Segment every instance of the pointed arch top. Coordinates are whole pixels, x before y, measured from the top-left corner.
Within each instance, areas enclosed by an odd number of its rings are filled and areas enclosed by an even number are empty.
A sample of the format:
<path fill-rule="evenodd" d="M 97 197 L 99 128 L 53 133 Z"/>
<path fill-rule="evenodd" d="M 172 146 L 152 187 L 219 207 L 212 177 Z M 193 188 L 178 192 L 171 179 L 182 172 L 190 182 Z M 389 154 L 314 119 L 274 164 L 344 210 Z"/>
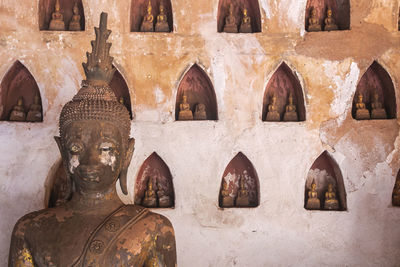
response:
<path fill-rule="evenodd" d="M 258 0 L 236 0 L 238 1 L 230 0 L 219 0 L 217 19 L 217 31 L 222 33 L 225 23 L 225 19 L 229 13 L 229 7 L 232 3 L 234 10 L 233 15 L 234 15 L 239 26 L 243 16 L 243 9 L 246 8 L 248 12 L 248 16 L 249 16 L 251 20 L 252 32 L 261 32 L 261 17 L 259 5 Z"/>
<path fill-rule="evenodd" d="M 220 191 L 219 198 L 219 207 L 230 207 L 224 205 L 223 201 L 223 197 L 224 183 L 226 183 L 226 187 L 227 193 L 232 199 L 237 200 L 239 194 L 241 178 L 243 182 L 245 188 L 248 192 L 248 197 L 249 203 L 246 207 L 255 207 L 259 205 L 259 181 L 257 173 L 253 165 L 249 159 L 240 151 L 228 164 L 224 171 L 222 178 Z M 234 203 L 233 207 L 234 206 L 239 206 Z"/>
<path fill-rule="evenodd" d="M 367 109 L 371 111 L 371 104 L 373 100 L 374 93 L 377 92 L 379 100 L 386 111 L 387 117 L 389 119 L 393 119 L 397 117 L 396 104 L 395 90 L 394 85 L 390 76 L 388 72 L 376 61 L 374 61 L 363 75 L 358 83 L 356 91 L 353 98 L 352 115 L 353 118 L 356 119 L 356 104 L 359 93 L 363 95 L 363 101 L 365 104 Z"/>
<path fill-rule="evenodd" d="M 288 98 L 291 93 L 293 97 L 293 103 L 295 104 L 298 115 L 298 121 L 305 121 L 306 119 L 305 98 L 304 100 L 303 90 L 299 80 L 297 76 L 284 61 L 280 65 L 271 77 L 267 85 L 264 93 L 263 102 L 262 120 L 265 121 L 267 116 L 268 106 L 271 102 L 272 96 L 276 96 L 277 99 L 276 102 L 278 110 L 282 120 L 285 108 L 288 103 Z"/>
<path fill-rule="evenodd" d="M 157 201 L 157 207 L 174 207 L 175 196 L 173 182 L 171 173 L 168 166 L 160 156 L 154 151 L 143 163 L 139 171 L 136 179 L 135 190 L 135 203 L 137 204 L 146 205 L 143 203 L 148 185 L 149 179 L 153 180 L 152 181 L 153 187 L 155 193 L 155 197 Z M 169 204 L 165 200 L 165 199 L 169 200 Z"/>
<path fill-rule="evenodd" d="M 144 17 L 147 13 L 147 8 L 149 0 L 131 0 L 130 19 L 130 32 L 140 32 L 140 28 L 143 21 Z M 169 32 L 173 32 L 173 16 L 171 0 L 151 0 L 152 12 L 154 19 L 154 26 L 157 21 L 157 17 L 160 12 L 159 8 L 161 3 L 163 3 L 165 12 L 164 12 L 167 17 L 167 20 L 169 28 Z"/>
<path fill-rule="evenodd" d="M 321 203 L 321 209 L 323 209 L 325 198 L 325 194 L 328 189 L 328 185 L 331 183 L 336 190 L 336 196 L 339 202 L 339 206 L 338 210 L 347 210 L 347 206 L 346 193 L 342 173 L 339 166 L 330 154 L 325 150 L 314 162 L 311 167 L 308 173 L 306 181 L 305 190 L 305 197 L 304 206 L 307 210 L 306 205 L 308 198 L 308 193 L 314 180 L 317 186 L 316 190 Z"/>
<path fill-rule="evenodd" d="M 124 78 L 117 68 L 110 83 L 111 88 L 115 94 L 118 100 L 123 99 L 123 103 L 127 109 L 130 115 L 131 121 L 133 117 L 133 116 L 131 104 L 130 92 L 127 84 Z"/>
<path fill-rule="evenodd" d="M 16 104 L 17 104 L 18 98 L 23 97 L 23 108 L 27 114 L 32 104 L 34 104 L 34 101 L 36 94 L 39 98 L 40 106 L 41 104 L 41 98 L 39 89 L 37 84 L 34 78 L 27 68 L 18 60 L 17 60 L 8 71 L 1 82 L 0 87 L 0 113 L 1 115 L 0 120 L 8 120 L 13 109 Z M 42 121 L 42 115 L 39 121 Z"/>
<path fill-rule="evenodd" d="M 324 30 L 324 21 L 326 17 L 328 7 L 332 8 L 333 17 L 340 31 L 341 30 L 346 30 L 350 29 L 350 0 L 307 0 L 305 19 L 305 29 L 308 30 L 310 14 L 313 7 L 316 11 L 316 16 L 319 20 L 319 22 Z"/>
<path fill-rule="evenodd" d="M 204 104 L 206 111 L 207 116 L 207 120 L 218 120 L 218 112 L 216 96 L 213 86 L 210 79 L 204 70 L 195 63 L 184 75 L 179 85 L 176 97 L 175 119 L 178 120 L 180 108 L 180 104 L 182 101 L 183 95 L 187 95 L 187 103 L 189 103 L 191 110 L 194 115 L 196 107 L 199 104 Z"/>
<path fill-rule="evenodd" d="M 85 31 L 85 19 L 84 8 L 82 0 L 59 0 L 60 4 L 61 14 L 62 12 L 66 32 L 69 28 L 69 25 L 72 19 L 73 15 L 73 8 L 76 1 L 79 10 L 81 31 Z M 39 30 L 43 31 L 44 30 L 49 30 L 50 22 L 52 18 L 53 11 L 54 13 L 56 0 L 39 0 Z"/>

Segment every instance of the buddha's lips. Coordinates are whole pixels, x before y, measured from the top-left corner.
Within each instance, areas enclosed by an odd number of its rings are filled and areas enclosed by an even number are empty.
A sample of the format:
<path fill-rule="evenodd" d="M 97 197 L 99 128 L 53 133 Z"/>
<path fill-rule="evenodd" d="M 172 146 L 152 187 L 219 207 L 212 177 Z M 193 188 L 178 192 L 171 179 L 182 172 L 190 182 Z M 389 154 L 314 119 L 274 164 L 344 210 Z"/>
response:
<path fill-rule="evenodd" d="M 100 181 L 99 177 L 97 176 L 93 178 L 89 177 L 81 177 L 82 179 L 83 180 L 87 182 L 94 182 L 99 183 Z"/>
<path fill-rule="evenodd" d="M 87 182 L 94 182 L 99 183 L 100 181 L 99 175 L 98 171 L 90 171 L 80 170 L 79 172 L 81 179 Z"/>

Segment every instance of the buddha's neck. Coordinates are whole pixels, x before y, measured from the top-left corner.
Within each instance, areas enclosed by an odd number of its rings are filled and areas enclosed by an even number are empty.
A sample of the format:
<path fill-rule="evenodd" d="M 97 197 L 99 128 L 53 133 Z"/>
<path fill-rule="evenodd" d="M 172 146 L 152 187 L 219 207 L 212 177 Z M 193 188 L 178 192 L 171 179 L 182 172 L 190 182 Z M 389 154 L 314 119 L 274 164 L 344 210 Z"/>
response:
<path fill-rule="evenodd" d="M 114 186 L 108 190 L 101 192 L 86 192 L 80 189 L 75 192 L 71 200 L 71 205 L 78 210 L 81 209 L 85 210 L 85 209 L 89 208 L 92 210 L 97 210 L 97 209 L 105 211 L 109 210 L 113 210 L 122 205 L 123 203 L 119 198 L 116 191 L 115 186 Z"/>

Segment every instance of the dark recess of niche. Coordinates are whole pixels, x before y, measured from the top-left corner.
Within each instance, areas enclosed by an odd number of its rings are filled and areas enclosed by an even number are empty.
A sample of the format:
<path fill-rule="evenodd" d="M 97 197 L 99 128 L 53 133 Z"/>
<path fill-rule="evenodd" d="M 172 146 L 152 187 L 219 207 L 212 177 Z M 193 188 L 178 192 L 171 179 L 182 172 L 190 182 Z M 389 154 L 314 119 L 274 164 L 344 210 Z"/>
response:
<path fill-rule="evenodd" d="M 375 90 L 378 92 L 379 98 L 381 101 L 383 98 L 382 105 L 386 111 L 388 119 L 396 119 L 396 101 L 394 85 L 390 76 L 384 68 L 378 63 L 374 61 L 364 74 L 358 83 L 356 91 L 353 99 L 352 116 L 355 120 L 356 116 L 356 103 L 359 93 L 363 93 L 362 94 L 364 98 L 363 101 L 365 104 L 367 109 L 371 110 L 371 104 Z"/>
<path fill-rule="evenodd" d="M 179 104 L 181 103 L 184 93 L 187 97 L 187 101 L 190 105 L 191 109 L 194 115 L 196 105 L 200 103 L 204 104 L 206 108 L 207 120 L 218 120 L 218 111 L 216 97 L 214 89 L 212 84 L 208 76 L 203 69 L 202 69 L 195 63 L 186 73 L 180 83 L 177 94 L 176 100 L 175 119 L 178 120 L 179 112 Z"/>
<path fill-rule="evenodd" d="M 26 113 L 28 112 L 30 107 L 34 102 L 34 98 L 37 93 L 40 99 L 40 105 L 42 102 L 40 96 L 40 92 L 37 84 L 34 78 L 29 71 L 21 62 L 17 60 L 12 66 L 7 73 L 3 79 L 0 85 L 1 95 L 1 103 L 0 110 L 2 110 L 0 120 L 8 120 L 11 112 L 13 108 L 17 103 L 18 97 L 23 97 L 24 103 L 24 108 Z M 43 110 L 42 112 L 42 119 L 43 117 Z"/>
<path fill-rule="evenodd" d="M 248 15 L 251 19 L 251 21 L 253 32 L 261 32 L 261 17 L 259 5 L 258 0 L 220 0 L 218 5 L 217 24 L 217 31 L 222 33 L 225 23 L 225 19 L 229 12 L 229 5 L 233 3 L 234 9 L 234 14 L 237 19 L 238 24 L 241 20 L 242 16 L 243 8 L 246 7 L 248 11 Z"/>
<path fill-rule="evenodd" d="M 116 70 L 112 79 L 110 83 L 111 88 L 115 94 L 118 100 L 122 97 L 123 99 L 124 104 L 128 111 L 130 115 L 130 118 L 132 121 L 133 115 L 131 107 L 131 102 L 129 89 L 125 80 L 121 74 L 118 70 Z"/>
<path fill-rule="evenodd" d="M 283 62 L 275 72 L 270 79 L 268 83 L 264 94 L 263 103 L 262 120 L 265 121 L 268 109 L 268 105 L 270 104 L 272 95 L 275 95 L 277 98 L 278 112 L 283 116 L 288 99 L 290 93 L 292 93 L 299 117 L 299 121 L 306 121 L 306 113 L 304 101 L 303 91 L 300 83 L 298 79 L 291 69 L 289 68 L 287 64 Z"/>
<path fill-rule="evenodd" d="M 82 2 L 82 0 L 60 0 L 60 4 L 61 12 L 63 15 L 65 26 L 68 31 L 69 24 L 72 18 L 73 14 L 73 8 L 76 1 L 78 4 L 80 19 L 81 19 L 80 23 L 82 31 L 86 30 L 85 29 L 85 21 L 84 8 Z M 52 17 L 52 13 L 54 12 L 56 0 L 39 0 L 39 28 L 41 31 L 49 29 L 49 25 Z"/>
<path fill-rule="evenodd" d="M 131 0 L 130 21 L 130 32 L 140 32 L 140 27 L 143 21 L 144 16 L 148 13 L 147 12 L 148 0 Z M 173 20 L 172 5 L 170 0 L 151 0 L 152 9 L 152 13 L 154 17 L 154 22 L 156 22 L 157 15 L 159 14 L 159 6 L 161 1 L 163 2 L 165 10 L 165 14 L 167 15 L 167 20 L 169 27 L 171 33 L 173 26 Z"/>
<path fill-rule="evenodd" d="M 326 16 L 328 6 L 332 9 L 333 14 L 333 18 L 334 18 L 338 26 L 339 30 L 346 30 L 350 29 L 350 0 L 308 0 L 306 5 L 305 24 L 305 29 L 308 29 L 311 10 L 312 8 L 316 9 L 317 16 L 320 20 L 320 23 L 323 30 L 324 26 L 324 20 Z"/>

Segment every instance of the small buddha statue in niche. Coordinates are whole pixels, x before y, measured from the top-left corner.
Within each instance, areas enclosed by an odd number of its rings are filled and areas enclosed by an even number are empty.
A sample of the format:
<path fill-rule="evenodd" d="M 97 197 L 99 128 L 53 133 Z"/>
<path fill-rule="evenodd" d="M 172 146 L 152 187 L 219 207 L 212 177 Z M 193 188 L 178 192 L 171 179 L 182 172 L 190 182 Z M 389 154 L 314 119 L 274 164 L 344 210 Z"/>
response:
<path fill-rule="evenodd" d="M 204 104 L 200 103 L 196 105 L 194 116 L 194 120 L 206 120 L 207 118 L 206 112 L 206 108 Z"/>
<path fill-rule="evenodd" d="M 234 205 L 234 199 L 229 193 L 228 184 L 224 178 L 222 182 L 221 197 L 221 207 L 226 207 L 226 208 L 235 206 Z"/>
<path fill-rule="evenodd" d="M 293 102 L 293 96 L 291 92 L 289 95 L 288 102 L 287 106 L 286 104 L 285 113 L 283 119 L 285 121 L 298 121 L 298 115 L 296 110 L 296 106 Z"/>
<path fill-rule="evenodd" d="M 363 96 L 361 92 L 360 92 L 357 97 L 356 108 L 356 119 L 359 120 L 366 120 L 370 119 L 370 114 L 368 108 L 367 110 L 365 104 L 363 101 Z"/>
<path fill-rule="evenodd" d="M 244 176 L 241 176 L 239 181 L 239 185 L 238 194 L 236 200 L 236 206 L 239 207 L 248 207 L 249 205 L 249 195 L 248 191 L 245 186 L 245 181 L 243 177 Z"/>
<path fill-rule="evenodd" d="M 339 202 L 337 199 L 335 191 L 333 189 L 333 184 L 331 183 L 328 184 L 328 189 L 325 195 L 324 209 L 327 210 L 338 210 L 339 208 Z"/>
<path fill-rule="evenodd" d="M 26 114 L 24 108 L 24 102 L 22 97 L 19 97 L 17 101 L 17 105 L 14 106 L 12 112 L 11 112 L 9 120 L 12 121 L 25 121 L 26 119 Z"/>
<path fill-rule="evenodd" d="M 157 207 L 157 196 L 155 191 L 153 188 L 153 182 L 151 177 L 148 177 L 147 187 L 142 201 L 142 206 L 147 207 Z"/>
<path fill-rule="evenodd" d="M 78 4 L 76 1 L 73 8 L 73 15 L 69 25 L 69 30 L 72 31 L 81 31 L 81 23 L 80 25 L 81 16 L 79 15 L 79 11 Z"/>
<path fill-rule="evenodd" d="M 392 195 L 392 205 L 395 206 L 400 206 L 400 179 L 396 179 L 396 180 Z"/>
<path fill-rule="evenodd" d="M 316 190 L 316 183 L 313 181 L 311 185 L 311 188 L 308 193 L 308 197 L 306 205 L 306 208 L 312 210 L 316 210 L 321 208 L 320 204 L 320 200 L 319 200 L 317 191 Z"/>
<path fill-rule="evenodd" d="M 183 95 L 182 99 L 182 103 L 180 103 L 180 109 L 178 117 L 178 120 L 193 120 L 193 114 L 190 108 L 190 104 L 188 103 L 187 102 L 187 96 L 185 95 Z"/>
<path fill-rule="evenodd" d="M 320 31 L 321 31 L 321 25 L 319 21 L 319 18 L 317 18 L 317 12 L 315 8 L 313 6 L 311 9 L 310 17 L 308 21 L 309 22 L 308 29 L 309 32 Z"/>
<path fill-rule="evenodd" d="M 237 23 L 236 22 L 236 18 L 234 14 L 234 7 L 231 2 L 231 4 L 229 6 L 229 13 L 226 17 L 225 20 L 225 24 L 223 30 L 223 32 L 232 33 L 237 33 L 238 31 Z"/>
<path fill-rule="evenodd" d="M 272 95 L 271 99 L 271 103 L 268 105 L 268 109 L 266 119 L 266 121 L 280 121 L 280 115 L 278 109 L 277 102 L 276 104 L 277 98 L 275 95 Z"/>
<path fill-rule="evenodd" d="M 327 16 L 324 21 L 325 22 L 324 31 L 329 31 L 338 30 L 338 27 L 336 23 L 335 24 L 335 19 L 332 17 L 333 15 L 332 9 L 330 8 L 328 8 L 327 11 Z"/>
<path fill-rule="evenodd" d="M 165 15 L 165 10 L 163 2 L 161 1 L 159 8 L 159 14 L 157 17 L 157 21 L 155 27 L 155 31 L 158 32 L 170 32 L 166 14 Z"/>
<path fill-rule="evenodd" d="M 119 103 L 125 106 L 124 102 L 124 98 L 122 97 L 123 96 L 119 97 L 118 102 L 119 100 Z"/>
<path fill-rule="evenodd" d="M 42 107 L 40 104 L 40 98 L 38 94 L 36 94 L 34 98 L 34 103 L 31 105 L 26 118 L 26 121 L 31 122 L 38 122 L 42 121 L 42 114 L 41 109 L 42 111 Z"/>
<path fill-rule="evenodd" d="M 372 107 L 371 114 L 371 119 L 387 119 L 387 115 L 385 110 L 382 106 L 382 104 L 379 100 L 379 95 L 377 91 L 375 91 L 373 97 L 373 101 L 371 104 L 371 109 Z"/>
<path fill-rule="evenodd" d="M 172 203 L 171 198 L 168 194 L 167 196 L 166 190 L 158 183 L 157 184 L 157 189 L 158 187 L 157 194 L 159 205 L 157 205 L 161 208 L 165 208 L 172 207 Z"/>
<path fill-rule="evenodd" d="M 248 15 L 248 11 L 245 7 L 243 10 L 243 16 L 239 31 L 241 33 L 252 33 L 251 19 Z"/>
<path fill-rule="evenodd" d="M 60 10 L 60 5 L 59 0 L 56 0 L 55 6 L 55 10 L 52 14 L 52 18 L 50 22 L 49 29 L 49 30 L 60 31 L 64 31 L 65 29 L 65 24 L 63 19 L 63 15 Z"/>
<path fill-rule="evenodd" d="M 151 0 L 149 0 L 147 8 L 147 13 L 144 18 L 140 29 L 141 32 L 154 32 L 154 17 L 152 13 L 152 9 Z"/>
<path fill-rule="evenodd" d="M 62 109 L 59 121 L 60 136 L 55 138 L 59 148 L 66 174 L 72 182 L 72 199 L 55 207 L 36 211 L 22 217 L 15 225 L 11 239 L 8 266 L 35 266 L 39 267 L 56 266 L 176 266 L 176 247 L 173 227 L 167 218 L 159 214 L 154 213 L 139 205 L 126 205 L 119 198 L 116 185 L 118 181 L 123 195 L 128 195 L 127 172 L 134 150 L 135 139 L 130 137 L 131 123 L 128 111 L 118 100 L 109 85 L 115 71 L 112 62 L 113 58 L 109 54 L 111 44 L 107 42 L 111 31 L 107 29 L 107 13 L 101 13 L 100 27 L 96 27 L 96 40 L 92 42 L 92 51 L 87 53 L 88 61 L 83 64 L 86 79 L 82 81 L 82 87 L 71 101 L 67 102 Z"/>

